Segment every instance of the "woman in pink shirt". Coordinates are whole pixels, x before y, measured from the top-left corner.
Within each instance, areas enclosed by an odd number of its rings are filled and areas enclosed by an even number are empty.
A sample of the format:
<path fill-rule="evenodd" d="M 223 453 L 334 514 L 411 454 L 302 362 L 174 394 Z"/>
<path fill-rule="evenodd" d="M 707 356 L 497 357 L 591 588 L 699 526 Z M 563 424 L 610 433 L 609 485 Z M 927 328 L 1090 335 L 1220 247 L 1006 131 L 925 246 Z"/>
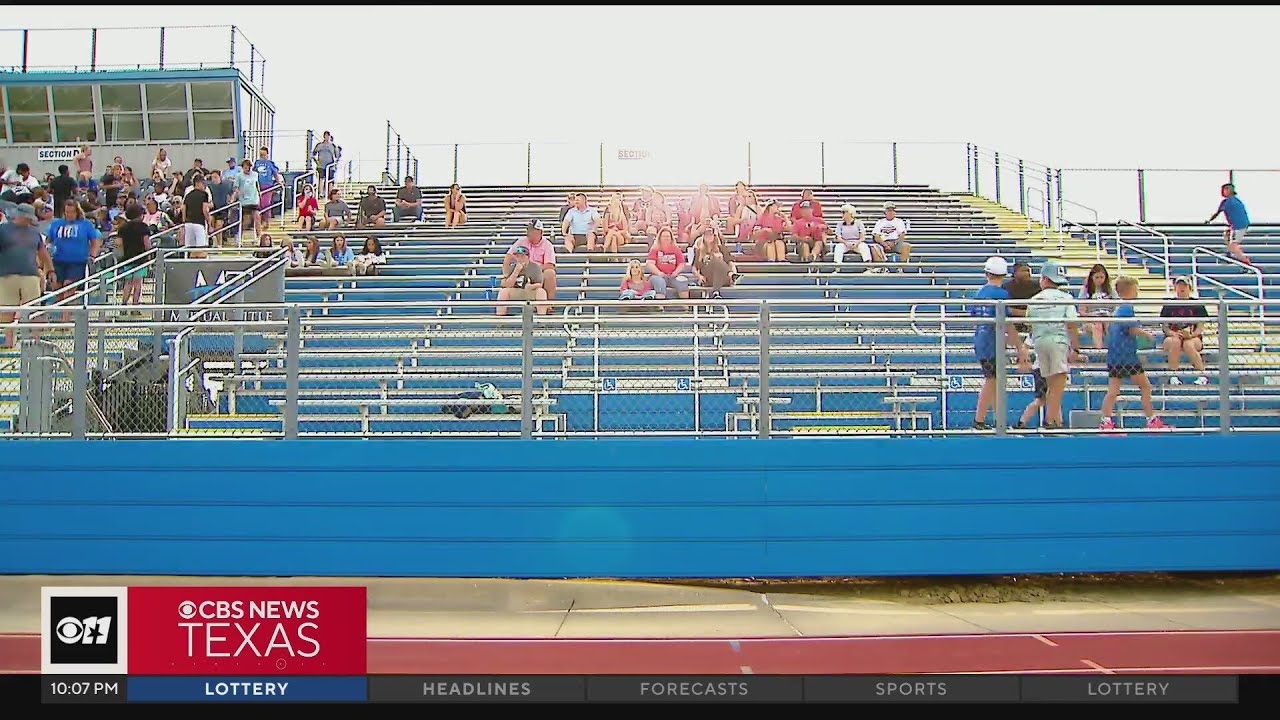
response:
<path fill-rule="evenodd" d="M 770 200 L 766 203 L 751 232 L 751 238 L 755 245 L 756 254 L 766 261 L 775 262 L 784 262 L 787 257 L 786 243 L 783 236 L 789 228 L 789 221 L 777 213 L 777 200 Z"/>
<path fill-rule="evenodd" d="M 653 289 L 652 285 L 645 276 L 643 267 L 638 259 L 633 259 L 629 261 L 626 275 L 621 283 L 619 300 L 651 300 L 656 298 L 656 293 Z"/>

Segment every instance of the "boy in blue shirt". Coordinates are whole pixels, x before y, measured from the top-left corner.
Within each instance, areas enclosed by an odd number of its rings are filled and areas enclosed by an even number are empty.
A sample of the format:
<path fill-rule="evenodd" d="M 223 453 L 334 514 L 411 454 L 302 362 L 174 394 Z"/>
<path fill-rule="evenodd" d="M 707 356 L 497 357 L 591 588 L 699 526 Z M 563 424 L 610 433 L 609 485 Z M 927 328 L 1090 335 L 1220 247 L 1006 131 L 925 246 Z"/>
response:
<path fill-rule="evenodd" d="M 984 377 L 984 382 L 978 398 L 974 426 L 975 430 L 987 430 L 991 428 L 986 421 L 994 401 L 996 369 L 995 362 L 997 350 L 996 343 L 997 329 L 994 324 L 982 323 L 975 325 L 974 346 L 975 354 Z M 1011 296 L 1003 287 L 1003 282 L 1008 273 L 1008 262 L 997 256 L 988 259 L 984 265 L 987 283 L 975 293 L 974 300 L 1008 300 Z M 1025 372 L 1028 364 L 1028 350 L 1016 331 L 1016 324 L 1006 323 L 1002 331 L 1008 343 L 1017 348 L 1020 368 Z M 995 305 L 973 305 L 968 308 L 972 318 L 995 318 Z"/>
<path fill-rule="evenodd" d="M 1155 430 L 1169 428 L 1153 411 L 1151 385 L 1137 354 L 1137 337 L 1143 337 L 1153 342 L 1153 334 L 1141 328 L 1131 304 L 1124 304 L 1117 308 L 1114 317 L 1116 321 L 1107 325 L 1107 353 L 1106 362 L 1109 378 L 1108 389 L 1102 405 L 1100 429 L 1104 431 L 1113 431 L 1118 427 L 1112 416 L 1122 380 L 1128 379 L 1139 387 L 1144 414 L 1147 419 L 1147 428 Z M 1131 301 L 1139 295 L 1137 281 L 1127 276 L 1121 276 L 1114 285 L 1120 299 Z"/>
<path fill-rule="evenodd" d="M 269 222 L 272 215 L 273 198 L 275 186 L 283 184 L 283 179 L 277 166 L 269 157 L 270 149 L 264 146 L 259 149 L 259 159 L 252 164 L 252 170 L 256 177 L 260 193 L 259 218 L 263 223 Z M 282 215 L 285 207 L 282 205 Z"/>
<path fill-rule="evenodd" d="M 1214 214 L 1205 223 L 1210 224 L 1221 214 L 1225 214 L 1228 226 L 1224 233 L 1224 238 L 1228 249 L 1231 255 L 1247 265 L 1252 265 L 1251 259 L 1243 252 L 1242 244 L 1250 225 L 1248 214 L 1243 202 L 1237 197 L 1233 183 L 1228 183 L 1221 186 L 1221 194 L 1223 198 Z"/>

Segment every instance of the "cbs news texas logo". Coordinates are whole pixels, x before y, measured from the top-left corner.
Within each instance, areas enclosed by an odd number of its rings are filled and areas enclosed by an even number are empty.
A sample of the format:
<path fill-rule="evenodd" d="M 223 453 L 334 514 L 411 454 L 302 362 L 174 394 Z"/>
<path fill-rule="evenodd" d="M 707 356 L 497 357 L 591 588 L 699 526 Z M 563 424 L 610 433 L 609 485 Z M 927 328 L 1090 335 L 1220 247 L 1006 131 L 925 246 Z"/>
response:
<path fill-rule="evenodd" d="M 41 673 L 46 674 L 127 674 L 127 587 L 43 587 L 41 595 Z"/>

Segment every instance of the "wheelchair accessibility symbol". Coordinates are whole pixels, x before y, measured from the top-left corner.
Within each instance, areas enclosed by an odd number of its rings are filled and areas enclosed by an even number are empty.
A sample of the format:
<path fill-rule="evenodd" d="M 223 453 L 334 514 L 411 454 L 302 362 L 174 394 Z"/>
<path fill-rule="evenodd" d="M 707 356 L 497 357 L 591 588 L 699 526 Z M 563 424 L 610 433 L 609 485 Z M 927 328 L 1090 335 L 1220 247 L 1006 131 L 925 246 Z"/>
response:
<path fill-rule="evenodd" d="M 1034 389 L 1034 379 L 1032 375 L 1020 375 L 1020 387 L 1023 389 Z"/>
<path fill-rule="evenodd" d="M 959 390 L 963 388 L 963 378 L 960 376 L 949 376 L 948 380 L 949 382 L 949 388 L 953 390 Z"/>
<path fill-rule="evenodd" d="M 602 389 L 605 391 L 617 391 L 617 378 L 604 378 L 602 382 Z"/>
<path fill-rule="evenodd" d="M 691 390 L 691 379 L 686 377 L 677 378 L 677 391 L 687 391 Z"/>

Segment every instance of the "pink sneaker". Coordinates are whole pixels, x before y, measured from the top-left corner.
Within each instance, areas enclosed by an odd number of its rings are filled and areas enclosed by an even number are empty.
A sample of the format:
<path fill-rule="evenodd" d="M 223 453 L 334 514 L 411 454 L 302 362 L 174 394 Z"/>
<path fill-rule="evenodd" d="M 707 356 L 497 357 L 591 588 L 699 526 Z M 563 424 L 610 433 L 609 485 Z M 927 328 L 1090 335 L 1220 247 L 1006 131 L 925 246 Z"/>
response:
<path fill-rule="evenodd" d="M 1114 431 L 1117 427 L 1113 418 L 1107 417 L 1100 422 L 1099 429 L 1104 432 Z"/>
<path fill-rule="evenodd" d="M 1169 430 L 1172 428 L 1164 423 L 1160 417 L 1154 415 L 1147 423 L 1147 429 L 1152 430 Z"/>

